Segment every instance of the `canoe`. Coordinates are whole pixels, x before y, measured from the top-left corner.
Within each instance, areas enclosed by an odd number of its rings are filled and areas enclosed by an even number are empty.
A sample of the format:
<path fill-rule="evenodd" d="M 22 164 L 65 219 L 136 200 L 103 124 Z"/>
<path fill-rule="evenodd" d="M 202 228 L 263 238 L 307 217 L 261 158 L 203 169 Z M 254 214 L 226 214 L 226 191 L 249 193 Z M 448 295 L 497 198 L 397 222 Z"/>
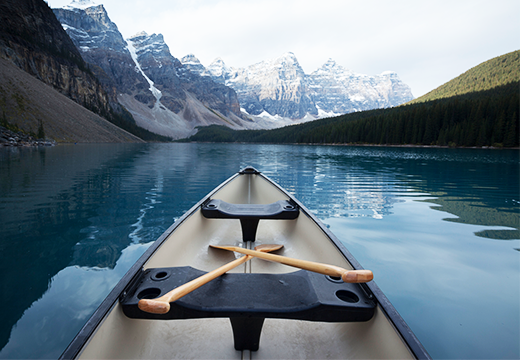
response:
<path fill-rule="evenodd" d="M 110 359 L 114 358 L 137 359 L 341 359 L 349 358 L 368 359 L 430 359 L 427 352 L 389 301 L 368 274 L 338 239 L 300 202 L 273 181 L 252 167 L 246 167 L 212 191 L 171 226 L 161 237 L 156 240 L 122 278 L 62 354 L 61 359 Z M 159 310 L 145 307 L 156 304 L 174 289 L 178 289 L 231 263 L 236 267 L 171 301 L 162 301 L 164 307 Z M 283 245 L 279 250 L 268 254 L 261 248 L 270 244 Z M 290 266 L 279 262 L 287 260 L 299 262 Z M 232 251 L 211 246 L 233 246 Z M 258 256 L 271 256 L 268 261 Z"/>

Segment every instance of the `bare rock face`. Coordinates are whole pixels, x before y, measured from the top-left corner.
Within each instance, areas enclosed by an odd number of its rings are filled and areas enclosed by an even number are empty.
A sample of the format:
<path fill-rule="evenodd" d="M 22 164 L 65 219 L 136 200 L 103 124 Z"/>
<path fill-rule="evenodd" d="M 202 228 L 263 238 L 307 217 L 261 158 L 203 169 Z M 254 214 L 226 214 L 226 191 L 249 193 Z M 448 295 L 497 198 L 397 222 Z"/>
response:
<path fill-rule="evenodd" d="M 80 6 L 75 2 L 61 9 L 54 9 L 55 14 L 87 62 L 100 69 L 99 76 L 104 85 L 112 89 L 109 93 L 115 94 L 119 103 L 123 105 L 131 112 L 139 126 L 159 134 L 180 138 L 193 134 L 197 126 L 217 124 L 239 128 L 243 128 L 250 122 L 241 112 L 236 92 L 232 89 L 216 82 L 209 76 L 202 76 L 192 71 L 172 55 L 161 34 L 149 34 L 142 32 L 124 40 L 102 5 Z"/>
<path fill-rule="evenodd" d="M 102 5 L 82 8 L 73 6 L 67 6 L 63 8 L 53 9 L 54 13 L 73 42 L 76 48 L 81 52 L 81 56 L 88 62 L 97 76 L 112 96 L 112 101 L 117 103 L 117 93 L 131 94 L 144 103 L 153 102 L 153 96 L 147 91 L 148 87 L 146 79 L 139 73 L 135 71 L 135 64 L 127 48 L 127 44 L 120 33 L 116 25 L 110 20 L 106 11 Z"/>
<path fill-rule="evenodd" d="M 57 142 L 85 142 L 142 142 L 142 140 L 136 137 L 97 115 L 33 76 L 24 71 L 6 59 L 0 58 L 0 123 L 16 132 L 15 136 L 4 136 L 8 142 L 0 140 L 5 145 L 45 145 Z M 18 134 L 19 130 L 23 130 L 26 135 Z M 1 130 L 2 135 L 9 132 L 5 130 Z M 33 140 L 27 135 L 32 135 Z"/>
<path fill-rule="evenodd" d="M 187 91 L 206 106 L 226 116 L 233 114 L 241 118 L 240 107 L 237 96 L 234 90 L 224 85 L 217 83 L 207 74 L 200 74 L 193 68 L 185 65 L 176 58 L 172 56 L 161 34 L 148 35 L 144 31 L 128 39 L 135 49 L 136 59 L 142 70 L 158 90 L 162 92 L 161 102 L 172 111 L 177 113 L 182 110 Z M 189 59 L 195 63 L 201 63 L 192 55 Z"/>
<path fill-rule="evenodd" d="M 69 37 L 56 19 L 48 5 L 43 0 L 3 0 L 0 4 L 0 56 L 59 91 L 76 102 L 101 115 L 108 114 L 110 109 L 108 96 L 87 65 Z"/>
<path fill-rule="evenodd" d="M 186 95 L 182 86 L 182 82 L 177 73 L 182 64 L 170 54 L 168 46 L 165 43 L 162 34 L 155 34 L 149 35 L 145 32 L 141 32 L 127 39 L 130 51 L 133 55 L 134 63 L 148 80 L 146 92 L 149 97 L 149 105 L 155 104 L 156 101 L 160 101 L 166 108 L 177 114 L 184 108 L 186 101 Z"/>

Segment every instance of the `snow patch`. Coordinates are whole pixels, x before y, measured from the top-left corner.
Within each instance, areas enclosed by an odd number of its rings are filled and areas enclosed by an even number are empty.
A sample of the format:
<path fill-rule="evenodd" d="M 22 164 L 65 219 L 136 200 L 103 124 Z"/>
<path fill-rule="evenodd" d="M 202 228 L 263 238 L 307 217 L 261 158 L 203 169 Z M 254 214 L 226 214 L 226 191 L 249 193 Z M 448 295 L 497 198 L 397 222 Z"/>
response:
<path fill-rule="evenodd" d="M 333 117 L 338 116 L 343 114 L 340 113 L 336 113 L 333 111 L 326 111 L 319 107 L 321 106 L 317 105 L 316 106 L 318 110 L 318 114 L 317 117 L 318 119 L 323 118 Z"/>
<path fill-rule="evenodd" d="M 260 114 L 256 116 L 264 118 L 267 118 L 276 121 L 280 121 L 284 119 L 284 118 L 279 115 L 272 115 L 265 110 Z"/>
<path fill-rule="evenodd" d="M 90 7 L 96 6 L 98 5 L 91 0 L 73 0 L 69 5 L 63 6 L 63 8 L 68 9 L 80 9 L 84 10 Z"/>
<path fill-rule="evenodd" d="M 153 95 L 156 99 L 156 105 L 154 106 L 159 106 L 162 95 L 161 91 L 157 89 L 154 85 L 154 82 L 145 74 L 140 65 L 138 61 L 136 50 L 131 40 L 126 40 L 127 46 L 127 50 L 129 51 L 138 71 L 142 74 L 150 86 L 149 90 L 151 91 Z"/>

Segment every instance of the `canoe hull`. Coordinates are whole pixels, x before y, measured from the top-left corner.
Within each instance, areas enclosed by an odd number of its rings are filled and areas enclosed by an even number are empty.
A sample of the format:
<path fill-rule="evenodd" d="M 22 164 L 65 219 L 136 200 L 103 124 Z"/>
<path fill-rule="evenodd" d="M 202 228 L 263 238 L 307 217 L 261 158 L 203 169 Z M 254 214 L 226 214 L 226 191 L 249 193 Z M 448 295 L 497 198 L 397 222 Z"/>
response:
<path fill-rule="evenodd" d="M 327 322 L 303 320 L 268 318 L 263 323 L 259 349 L 253 352 L 235 350 L 231 322 L 226 318 L 216 318 L 164 320 L 137 319 L 126 316 L 119 301 L 130 284 L 144 271 L 157 268 L 188 267 L 206 273 L 235 259 L 237 255 L 232 252 L 210 249 L 209 245 L 254 246 L 258 244 L 284 244 L 281 255 L 339 266 L 348 269 L 363 269 L 344 246 L 323 224 L 292 196 L 264 175 L 251 171 L 245 171 L 230 178 L 205 197 L 163 234 L 145 253 L 121 280 L 64 353 L 61 358 L 174 358 L 178 359 L 231 358 L 279 359 L 286 358 L 430 358 L 425 350 L 387 299 L 372 281 L 365 289 L 377 304 L 371 320 L 359 322 Z M 236 219 L 208 219 L 203 216 L 200 206 L 211 199 L 219 199 L 231 204 L 269 204 L 284 200 L 295 201 L 300 207 L 300 216 L 291 220 L 259 220 L 255 243 L 242 241 L 241 223 Z M 229 272 L 233 274 L 290 274 L 298 270 L 287 266 L 255 258 Z"/>

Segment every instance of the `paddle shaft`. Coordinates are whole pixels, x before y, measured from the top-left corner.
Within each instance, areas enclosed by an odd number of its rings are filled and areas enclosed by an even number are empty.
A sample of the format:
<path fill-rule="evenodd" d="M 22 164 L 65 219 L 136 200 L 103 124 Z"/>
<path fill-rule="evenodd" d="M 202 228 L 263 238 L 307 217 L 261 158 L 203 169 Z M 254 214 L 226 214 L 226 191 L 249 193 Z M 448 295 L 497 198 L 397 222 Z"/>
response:
<path fill-rule="evenodd" d="M 373 279 L 373 273 L 369 270 L 348 270 L 338 266 L 291 258 L 278 255 L 270 254 L 258 251 L 246 249 L 234 246 L 214 246 L 212 247 L 233 251 L 276 262 L 295 267 L 331 276 L 341 277 L 344 282 L 351 283 L 362 283 L 370 281 Z"/>
<path fill-rule="evenodd" d="M 247 255 L 228 263 L 191 281 L 180 286 L 160 297 L 155 299 L 141 299 L 138 303 L 139 309 L 150 313 L 163 314 L 168 312 L 170 308 L 169 303 L 177 300 L 212 280 L 222 275 L 232 269 L 246 262 L 252 258 L 252 256 Z"/>

